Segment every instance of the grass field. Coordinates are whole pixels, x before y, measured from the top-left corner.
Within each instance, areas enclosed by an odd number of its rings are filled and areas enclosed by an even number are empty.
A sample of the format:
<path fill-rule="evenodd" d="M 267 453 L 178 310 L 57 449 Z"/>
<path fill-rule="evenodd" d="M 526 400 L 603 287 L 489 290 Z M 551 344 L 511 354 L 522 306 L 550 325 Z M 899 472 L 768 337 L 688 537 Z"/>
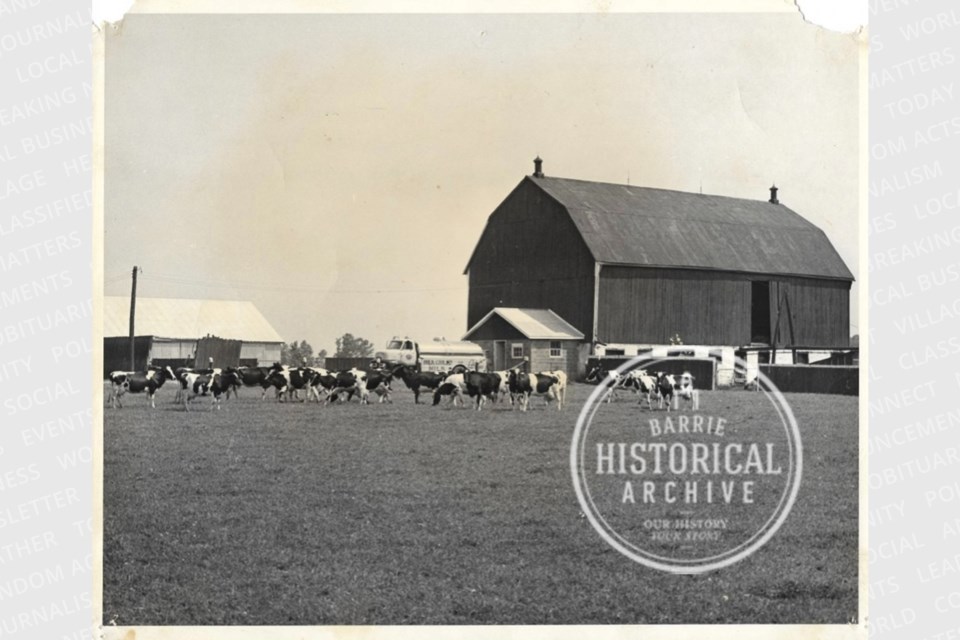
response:
<path fill-rule="evenodd" d="M 171 404 L 173 389 L 163 388 L 152 411 L 143 397 L 127 397 L 123 410 L 104 410 L 104 622 L 124 625 L 399 624 L 846 623 L 857 613 L 857 397 L 788 394 L 804 438 L 804 476 L 797 502 L 780 532 L 755 554 L 730 567 L 696 576 L 670 575 L 636 565 L 608 546 L 581 515 L 568 470 L 569 447 L 577 412 L 593 387 L 571 384 L 568 406 L 560 413 L 537 402 L 527 415 L 500 405 L 481 412 L 414 404 L 410 391 L 396 391 L 394 405 L 309 406 L 258 400 L 260 392 L 246 391 L 219 411 L 185 411 Z M 702 393 L 701 410 L 720 402 L 749 414 L 763 394 L 725 391 Z M 626 398 L 609 408 L 629 415 L 638 411 Z"/>

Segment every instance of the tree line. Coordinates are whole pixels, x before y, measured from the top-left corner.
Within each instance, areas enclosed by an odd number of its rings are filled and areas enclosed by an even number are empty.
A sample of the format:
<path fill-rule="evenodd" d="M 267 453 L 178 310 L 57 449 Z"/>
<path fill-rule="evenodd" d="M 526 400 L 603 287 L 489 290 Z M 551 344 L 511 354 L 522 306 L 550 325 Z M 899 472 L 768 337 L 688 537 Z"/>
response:
<path fill-rule="evenodd" d="M 281 349 L 281 364 L 289 366 L 299 366 L 306 362 L 308 366 L 323 366 L 328 353 L 326 349 L 321 349 L 316 355 L 312 346 L 305 340 L 295 341 L 288 344 L 284 343 Z M 374 352 L 374 344 L 364 338 L 355 336 L 350 333 L 346 333 L 335 340 L 336 350 L 333 357 L 371 357 Z"/>

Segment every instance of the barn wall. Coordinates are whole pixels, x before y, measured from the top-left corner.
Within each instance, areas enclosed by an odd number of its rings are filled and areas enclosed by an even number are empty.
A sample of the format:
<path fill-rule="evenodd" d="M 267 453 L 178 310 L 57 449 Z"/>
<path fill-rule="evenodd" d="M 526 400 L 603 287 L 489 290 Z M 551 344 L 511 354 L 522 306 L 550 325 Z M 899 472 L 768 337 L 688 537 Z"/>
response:
<path fill-rule="evenodd" d="M 494 359 L 495 347 L 495 342 L 499 340 L 505 340 L 505 361 L 502 365 L 501 369 L 506 369 L 524 363 L 522 358 L 515 359 L 511 357 L 511 345 L 516 344 L 523 344 L 523 348 L 524 356 L 529 356 L 530 352 L 530 341 L 523 337 L 517 338 L 502 338 L 478 340 L 471 340 L 482 348 L 487 357 L 486 368 L 487 372 L 496 370 Z"/>
<path fill-rule="evenodd" d="M 529 347 L 530 357 L 529 372 L 536 372 L 562 370 L 566 372 L 569 378 L 574 379 L 578 378 L 581 367 L 579 362 L 580 342 L 576 341 L 561 341 L 561 357 L 550 357 L 549 340 L 530 341 Z"/>
<path fill-rule="evenodd" d="M 631 343 L 668 344 L 671 337 L 678 333 L 685 344 L 742 345 L 750 342 L 751 283 L 746 277 L 716 272 L 604 266 L 600 274 L 598 340 L 609 343 Z"/>
<path fill-rule="evenodd" d="M 795 278 L 778 278 L 771 288 L 771 329 L 776 332 L 778 300 L 782 297 L 785 301 L 781 306 L 778 345 L 849 347 L 850 325 L 850 282 Z M 791 342 L 788 316 L 792 321 L 794 338 Z"/>
<path fill-rule="evenodd" d="M 241 346 L 240 357 L 241 362 L 248 362 L 257 361 L 251 366 L 271 366 L 272 364 L 281 360 L 281 343 L 261 342 L 243 342 Z"/>
<path fill-rule="evenodd" d="M 779 346 L 790 343 L 788 313 L 793 322 L 794 344 L 806 346 L 845 347 L 849 345 L 849 282 L 806 278 L 776 277 L 760 274 L 743 274 L 703 271 L 604 266 L 601 271 L 598 331 L 599 340 L 609 343 L 667 344 L 677 332 L 685 344 L 722 345 L 743 345 L 751 342 L 751 282 L 770 281 L 770 326 L 776 328 L 778 300 L 785 296 L 787 304 L 781 305 Z"/>
<path fill-rule="evenodd" d="M 523 344 L 523 356 L 530 359 L 524 369 L 529 372 L 564 370 L 572 380 L 583 377 L 585 360 L 581 341 L 561 340 L 561 357 L 550 357 L 550 340 L 536 340 L 507 338 L 505 348 L 506 361 L 503 365 L 502 370 L 525 363 L 522 358 L 517 359 L 511 358 L 511 345 L 516 344 Z M 487 371 L 495 371 L 493 359 L 495 340 L 490 339 L 474 341 L 481 347 L 487 355 Z"/>
<path fill-rule="evenodd" d="M 468 328 L 477 323 L 494 307 L 500 306 L 550 309 L 586 335 L 592 334 L 594 263 L 592 257 L 565 209 L 532 183 L 532 179 L 525 179 L 491 215 L 476 248 L 469 267 Z"/>
<path fill-rule="evenodd" d="M 178 340 L 174 339 L 154 338 L 150 356 L 155 361 L 176 361 L 176 366 L 194 366 L 195 362 L 194 356 L 197 344 L 197 340 Z"/>
<path fill-rule="evenodd" d="M 195 356 L 196 367 L 207 367 L 212 357 L 213 367 L 239 366 L 241 347 L 241 341 L 225 339 L 211 336 L 202 338 L 197 341 L 197 348 Z"/>

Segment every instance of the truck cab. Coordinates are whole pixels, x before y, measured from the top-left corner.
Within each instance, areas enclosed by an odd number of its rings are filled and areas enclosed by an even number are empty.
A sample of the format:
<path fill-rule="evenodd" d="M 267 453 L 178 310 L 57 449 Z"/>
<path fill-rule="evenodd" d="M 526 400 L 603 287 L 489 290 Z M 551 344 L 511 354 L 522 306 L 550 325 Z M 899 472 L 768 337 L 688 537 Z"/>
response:
<path fill-rule="evenodd" d="M 375 353 L 375 357 L 380 357 L 385 363 L 392 364 L 402 364 L 415 368 L 420 357 L 418 343 L 407 337 L 402 338 L 395 336 L 388 343 L 385 350 L 379 351 Z"/>
<path fill-rule="evenodd" d="M 470 370 L 485 370 L 486 358 L 482 349 L 475 343 L 460 341 L 450 341 L 437 337 L 431 342 L 420 343 L 408 337 L 395 336 L 389 340 L 385 349 L 374 354 L 388 365 L 404 364 L 420 371 L 447 372 L 458 365 Z"/>

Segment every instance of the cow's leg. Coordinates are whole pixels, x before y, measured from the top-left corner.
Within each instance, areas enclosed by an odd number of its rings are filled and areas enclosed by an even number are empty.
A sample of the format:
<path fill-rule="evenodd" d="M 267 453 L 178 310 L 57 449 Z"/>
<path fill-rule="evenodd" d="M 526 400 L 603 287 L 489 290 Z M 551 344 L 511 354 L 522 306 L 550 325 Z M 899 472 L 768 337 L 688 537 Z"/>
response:
<path fill-rule="evenodd" d="M 414 386 L 410 388 L 412 389 L 415 399 L 415 404 L 419 404 L 419 396 L 420 394 L 419 385 L 414 385 Z"/>

